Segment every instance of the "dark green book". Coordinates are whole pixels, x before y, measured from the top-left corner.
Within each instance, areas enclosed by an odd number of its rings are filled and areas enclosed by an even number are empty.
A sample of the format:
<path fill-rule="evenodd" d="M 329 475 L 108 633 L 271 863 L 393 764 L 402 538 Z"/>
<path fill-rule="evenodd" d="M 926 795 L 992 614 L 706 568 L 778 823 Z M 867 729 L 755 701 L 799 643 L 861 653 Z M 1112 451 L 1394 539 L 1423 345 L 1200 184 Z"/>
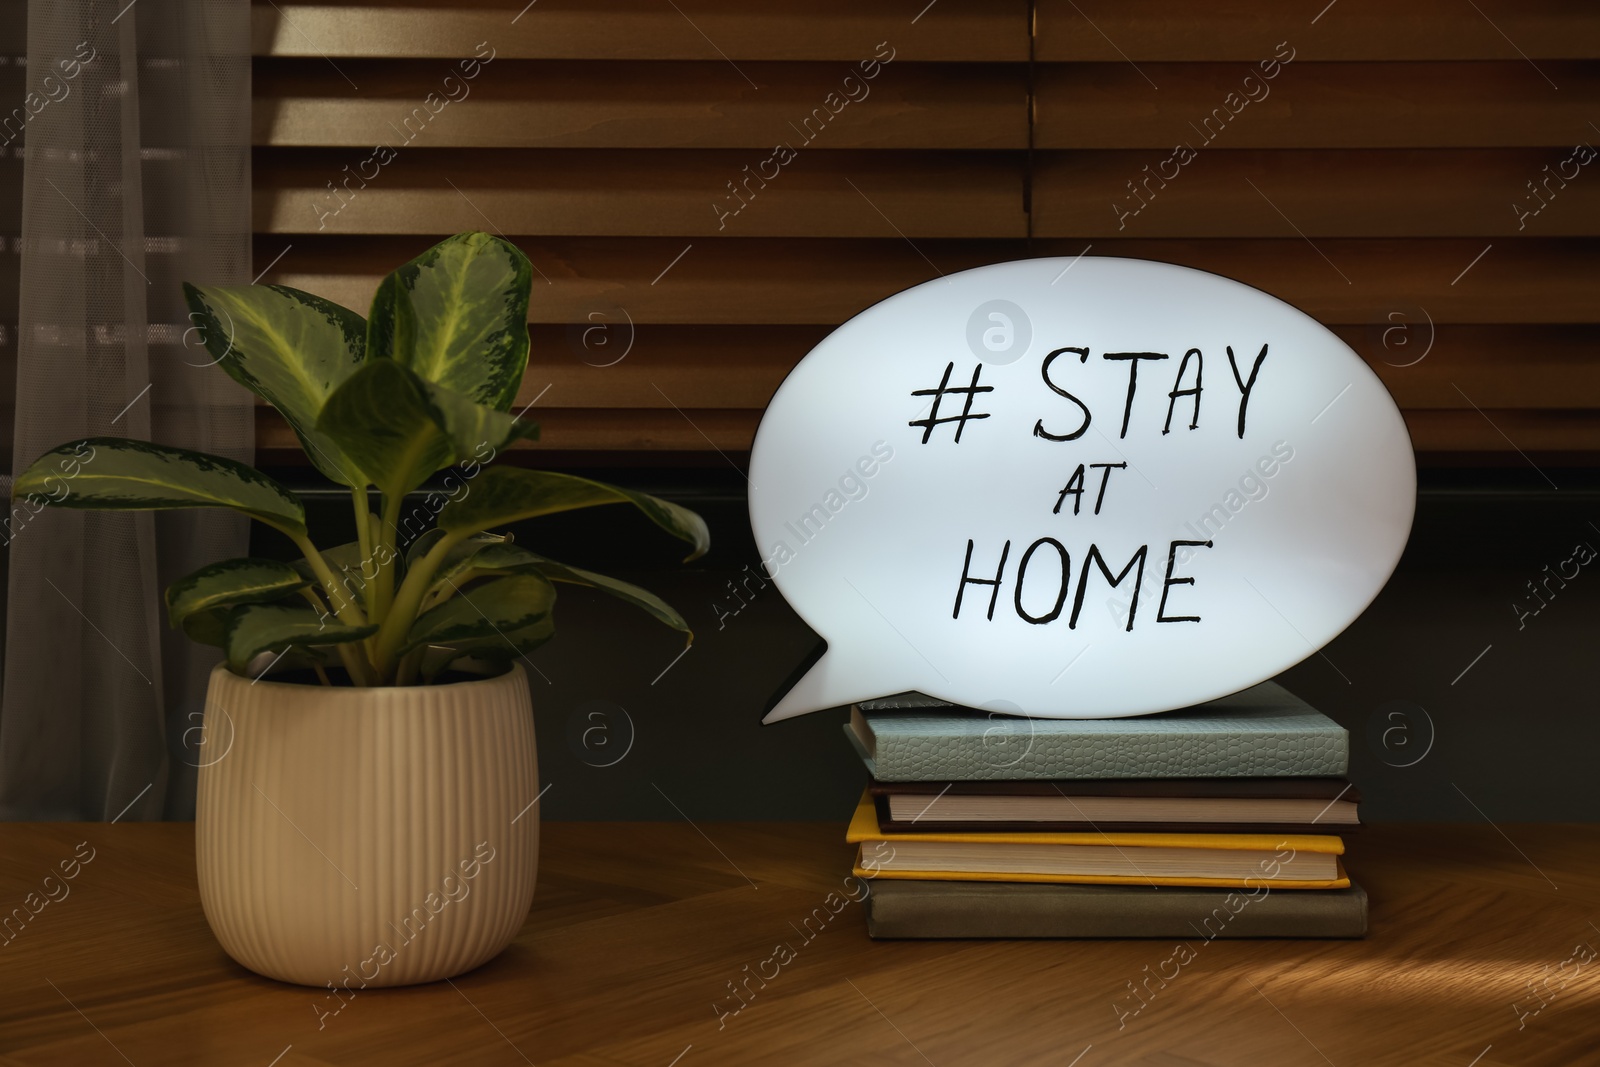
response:
<path fill-rule="evenodd" d="M 878 782 L 1277 777 L 1346 777 L 1348 766 L 1348 731 L 1274 682 L 1265 682 L 1234 695 L 1190 708 L 1142 716 L 1107 719 L 1046 719 L 986 713 L 915 694 L 858 702 L 844 731 Z"/>
<path fill-rule="evenodd" d="M 1269 889 L 1264 885 L 1246 889 L 877 879 L 871 881 L 866 911 L 869 936 L 882 939 L 1167 938 L 1189 942 L 1246 938 L 1361 938 L 1367 929 L 1367 896 L 1359 886 L 1333 890 Z"/>

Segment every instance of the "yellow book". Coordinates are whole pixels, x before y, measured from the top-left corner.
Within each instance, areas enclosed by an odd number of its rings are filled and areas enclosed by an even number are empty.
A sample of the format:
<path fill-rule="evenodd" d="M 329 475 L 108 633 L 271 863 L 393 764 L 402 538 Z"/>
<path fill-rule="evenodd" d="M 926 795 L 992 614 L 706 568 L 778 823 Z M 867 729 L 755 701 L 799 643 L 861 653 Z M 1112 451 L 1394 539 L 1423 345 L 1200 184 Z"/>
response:
<path fill-rule="evenodd" d="M 860 846 L 855 869 L 856 876 L 910 879 L 1167 885 L 1232 886 L 1311 889 L 1344 888 L 1350 883 L 1337 858 L 1344 851 L 1341 837 L 1329 835 L 1192 834 L 1178 833 L 883 833 L 871 797 L 864 793 L 847 832 L 847 840 Z"/>

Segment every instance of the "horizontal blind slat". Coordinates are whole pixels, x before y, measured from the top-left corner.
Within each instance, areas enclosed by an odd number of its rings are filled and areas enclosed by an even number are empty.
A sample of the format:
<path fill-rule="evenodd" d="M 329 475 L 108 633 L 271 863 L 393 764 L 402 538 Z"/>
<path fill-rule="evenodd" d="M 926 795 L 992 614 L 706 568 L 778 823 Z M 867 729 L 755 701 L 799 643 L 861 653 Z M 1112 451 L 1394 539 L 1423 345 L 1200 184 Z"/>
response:
<path fill-rule="evenodd" d="M 1600 109 L 1600 72 L 1593 63 L 1545 62 L 1540 67 L 1560 88 L 1558 92 L 1515 54 L 1500 62 L 1438 63 L 1320 63 L 1297 60 L 1266 79 L 1254 63 L 1096 63 L 1040 66 L 1037 76 L 1037 146 L 1055 148 L 1153 148 L 1169 152 L 1180 143 L 1193 149 L 1568 146 L 1600 136 L 1589 123 Z"/>
<path fill-rule="evenodd" d="M 1207 60 L 1251 62 L 1273 55 L 1279 42 L 1288 42 L 1298 60 L 1458 60 L 1519 59 L 1519 51 L 1534 60 L 1600 58 L 1600 10 L 1579 0 L 1405 0 L 1342 0 L 1289 7 L 1276 0 L 1209 0 L 1205 3 L 1184 3 L 1173 0 L 1038 0 L 1037 58 L 1045 61 L 1124 62 Z"/>
<path fill-rule="evenodd" d="M 785 166 L 756 151 L 623 151 L 505 150 L 475 153 L 472 167 L 463 167 L 460 152 L 410 148 L 390 163 L 337 150 L 280 151 L 258 162 L 254 183 L 254 223 L 257 233 L 405 234 L 487 228 L 513 235 L 771 236 L 1022 237 L 1027 232 L 1022 195 L 1025 161 L 1019 154 L 872 152 L 800 153 Z"/>
<path fill-rule="evenodd" d="M 1163 153 L 1125 151 L 1049 152 L 1038 155 L 1033 186 L 1034 232 L 1038 236 L 1137 237 L 1364 237 L 1583 237 L 1600 235 L 1600 175 L 1600 161 L 1583 168 L 1571 160 L 1569 149 L 1514 149 L 1492 150 L 1233 150 L 1212 152 L 1181 165 Z"/>
<path fill-rule="evenodd" d="M 1025 70 L 1020 66 L 894 63 L 866 79 L 854 63 L 742 63 L 753 87 L 722 63 L 612 63 L 497 61 L 470 80 L 441 81 L 451 70 L 433 61 L 344 61 L 339 67 L 361 86 L 357 93 L 337 71 L 318 59 L 264 61 L 256 64 L 252 143 L 263 146 L 376 146 L 606 148 L 822 148 L 1023 149 L 1028 143 Z"/>
<path fill-rule="evenodd" d="M 769 0 L 759 5 L 733 0 L 539 0 L 524 7 L 518 2 L 491 6 L 381 0 L 337 3 L 258 0 L 252 3 L 252 48 L 254 55 L 350 57 L 413 56 L 470 57 L 486 41 L 497 58 L 726 60 L 859 60 L 872 55 L 879 42 L 888 42 L 897 59 L 928 61 L 1027 61 L 1028 8 L 1024 3 L 977 0 L 891 0 L 865 5 L 847 0 Z"/>

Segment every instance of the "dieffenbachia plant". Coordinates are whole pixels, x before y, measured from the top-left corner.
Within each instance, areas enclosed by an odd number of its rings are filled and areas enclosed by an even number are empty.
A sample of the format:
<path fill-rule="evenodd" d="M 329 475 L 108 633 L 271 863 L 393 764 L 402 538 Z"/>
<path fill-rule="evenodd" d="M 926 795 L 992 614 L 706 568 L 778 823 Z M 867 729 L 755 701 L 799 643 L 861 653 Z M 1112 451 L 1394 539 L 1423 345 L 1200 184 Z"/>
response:
<path fill-rule="evenodd" d="M 506 660 L 523 655 L 553 635 L 554 582 L 576 583 L 615 595 L 689 636 L 684 618 L 653 594 L 630 584 L 547 559 L 489 530 L 541 515 L 624 502 L 703 555 L 709 544 L 707 525 L 694 512 L 657 498 L 572 475 L 485 464 L 514 440 L 536 436 L 536 425 L 510 413 L 526 365 L 531 264 L 510 242 L 475 232 L 453 236 L 387 276 L 378 289 L 368 319 L 325 299 L 282 285 L 184 286 L 194 321 L 217 365 L 280 412 L 319 472 L 350 490 L 358 541 L 324 550 L 310 539 L 301 500 L 266 474 L 229 459 L 137 440 L 103 437 L 69 442 L 41 456 L 15 483 L 13 494 L 58 507 L 130 510 L 223 507 L 242 512 L 287 536 L 304 557 L 295 563 L 248 557 L 214 563 L 172 584 L 165 593 L 169 620 L 199 642 L 220 646 L 236 672 L 271 653 L 285 663 L 312 666 L 323 679 L 335 655 L 354 684 L 364 686 L 428 683 L 458 659 Z M 407 497 L 435 473 L 455 466 L 443 489 L 408 510 Z M 377 489 L 382 507 L 371 510 L 369 486 Z"/>

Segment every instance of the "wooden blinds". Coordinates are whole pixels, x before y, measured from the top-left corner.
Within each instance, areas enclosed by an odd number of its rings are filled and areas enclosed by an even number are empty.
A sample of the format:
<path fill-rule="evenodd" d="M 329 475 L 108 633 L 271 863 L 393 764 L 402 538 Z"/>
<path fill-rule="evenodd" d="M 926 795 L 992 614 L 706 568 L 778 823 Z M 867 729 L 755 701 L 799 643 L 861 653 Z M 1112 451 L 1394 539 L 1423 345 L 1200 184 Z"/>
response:
<path fill-rule="evenodd" d="M 550 457 L 738 454 L 747 449 L 764 403 L 788 369 L 832 327 L 886 295 L 946 272 L 1025 255 L 1121 254 L 1193 265 L 1263 287 L 1329 324 L 1370 361 L 1400 401 L 1423 459 L 1600 458 L 1599 166 L 1591 166 L 1600 137 L 1600 14 L 1577 2 L 1316 0 L 1312 2 L 1143 0 L 769 0 L 543 0 L 469 6 L 398 0 L 323 3 L 277 0 L 254 7 L 257 270 L 363 309 L 382 271 L 459 229 L 501 231 L 534 260 L 533 357 L 521 402 L 534 401 Z M 259 444 L 269 456 L 293 443 L 280 422 L 263 412 Z"/>

